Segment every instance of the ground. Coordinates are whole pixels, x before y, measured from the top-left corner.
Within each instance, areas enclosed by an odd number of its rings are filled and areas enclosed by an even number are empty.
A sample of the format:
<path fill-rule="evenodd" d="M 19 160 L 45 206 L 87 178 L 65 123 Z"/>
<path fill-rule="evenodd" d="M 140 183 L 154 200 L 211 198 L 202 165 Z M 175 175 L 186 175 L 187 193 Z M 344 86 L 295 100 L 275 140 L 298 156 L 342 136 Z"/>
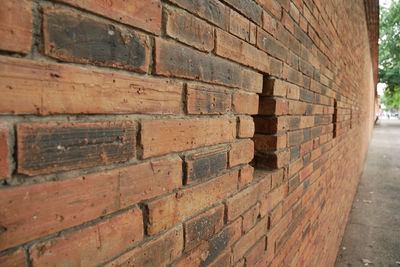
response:
<path fill-rule="evenodd" d="M 364 169 L 353 205 L 350 216 L 336 262 L 336 267 L 349 266 L 400 266 L 400 119 L 381 119 L 374 128 Z"/>

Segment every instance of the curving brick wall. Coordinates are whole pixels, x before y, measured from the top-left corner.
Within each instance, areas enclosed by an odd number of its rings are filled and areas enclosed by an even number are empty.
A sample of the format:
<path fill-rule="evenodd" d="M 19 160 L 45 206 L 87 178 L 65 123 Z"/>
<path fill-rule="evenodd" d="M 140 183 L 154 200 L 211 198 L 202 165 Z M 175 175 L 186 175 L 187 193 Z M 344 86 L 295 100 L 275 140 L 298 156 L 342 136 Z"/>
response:
<path fill-rule="evenodd" d="M 376 64 L 375 48 L 377 24 L 369 23 L 369 18 L 376 17 L 377 8 L 365 8 L 363 1 L 321 0 L 117 0 L 110 1 L 90 0 L 4 0 L 0 9 L 0 181 L 0 266 L 333 266 L 363 165 L 373 123 Z"/>

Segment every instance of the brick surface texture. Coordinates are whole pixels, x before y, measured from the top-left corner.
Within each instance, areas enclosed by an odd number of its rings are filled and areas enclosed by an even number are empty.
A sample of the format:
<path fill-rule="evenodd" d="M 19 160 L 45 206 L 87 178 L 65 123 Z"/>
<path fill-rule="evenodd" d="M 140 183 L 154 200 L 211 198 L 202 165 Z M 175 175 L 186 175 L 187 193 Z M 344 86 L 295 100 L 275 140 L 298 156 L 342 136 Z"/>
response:
<path fill-rule="evenodd" d="M 378 7 L 374 1 L 294 0 L 86 0 L 3 0 L 0 9 L 0 251 L 0 266 L 244 266 L 333 266 L 342 237 L 362 169 L 373 124 L 377 66 Z"/>

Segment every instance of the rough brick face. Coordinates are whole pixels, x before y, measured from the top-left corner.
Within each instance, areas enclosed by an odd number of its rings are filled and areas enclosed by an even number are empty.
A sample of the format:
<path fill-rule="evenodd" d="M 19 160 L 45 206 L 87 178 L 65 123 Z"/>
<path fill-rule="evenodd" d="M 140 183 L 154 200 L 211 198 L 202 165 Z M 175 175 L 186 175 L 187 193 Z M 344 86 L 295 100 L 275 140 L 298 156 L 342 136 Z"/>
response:
<path fill-rule="evenodd" d="M 0 8 L 0 32 L 2 37 L 0 43 L 0 49 L 3 50 L 20 53 L 27 54 L 31 49 L 33 25 L 32 2 L 28 0 L 4 0 Z"/>
<path fill-rule="evenodd" d="M 141 139 L 141 143 L 143 147 L 143 158 L 147 158 L 153 156 L 167 154 L 172 152 L 176 152 L 220 143 L 231 142 L 236 137 L 236 122 L 232 119 L 218 119 L 200 119 L 178 120 L 158 120 L 144 121 L 142 124 Z"/>
<path fill-rule="evenodd" d="M 119 0 L 111 2 L 105 2 L 97 0 L 90 0 L 86 1 L 76 0 L 55 0 L 61 2 L 81 8 L 104 16 L 131 26 L 137 27 L 156 34 L 159 34 L 161 30 L 161 4 L 159 0 L 142 1 L 130 0 Z"/>
<path fill-rule="evenodd" d="M 377 25 L 370 20 L 378 17 L 378 6 L 366 9 L 365 1 L 301 0 L 86 0 L 4 0 L 0 9 L 0 116 L 0 266 L 43 266 L 47 265 L 90 266 L 221 266 L 226 267 L 263 266 L 333 266 L 349 213 L 366 153 L 374 118 L 374 91 L 377 78 Z"/>
<path fill-rule="evenodd" d="M 8 129 L 7 125 L 3 122 L 0 122 L 0 180 L 6 179 L 10 177 L 9 155 L 9 149 L 7 141 L 8 137 Z"/>
<path fill-rule="evenodd" d="M 141 209 L 135 208 L 126 212 L 92 226 L 83 229 L 57 239 L 36 245 L 31 252 L 33 266 L 56 265 L 95 265 L 114 255 L 118 254 L 139 241 L 143 238 L 143 222 Z"/>
<path fill-rule="evenodd" d="M 44 12 L 44 35 L 45 53 L 57 59 L 69 62 L 89 63 L 106 66 L 122 68 L 135 71 L 146 72 L 149 64 L 150 46 L 149 40 L 146 35 L 110 24 L 107 24 L 66 10 L 46 9 Z"/>
<path fill-rule="evenodd" d="M 32 176 L 33 175 L 94 166 L 126 161 L 134 157 L 135 153 L 135 138 L 136 134 L 134 122 L 108 122 L 106 123 L 70 123 L 58 124 L 54 123 L 44 124 L 20 124 L 17 126 L 18 142 L 18 162 L 19 160 L 18 172 Z"/>

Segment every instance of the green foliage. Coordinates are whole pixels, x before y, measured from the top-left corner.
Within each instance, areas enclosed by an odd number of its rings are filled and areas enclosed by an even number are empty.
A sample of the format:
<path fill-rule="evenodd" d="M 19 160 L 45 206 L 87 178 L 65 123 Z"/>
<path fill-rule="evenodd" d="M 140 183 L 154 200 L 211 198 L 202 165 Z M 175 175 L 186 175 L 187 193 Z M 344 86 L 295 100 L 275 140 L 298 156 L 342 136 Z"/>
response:
<path fill-rule="evenodd" d="M 379 67 L 379 82 L 384 83 L 387 85 L 383 96 L 381 102 L 386 105 L 387 108 L 392 109 L 400 106 L 400 5 L 399 0 L 394 0 L 389 8 L 380 7 L 380 22 Z"/>
<path fill-rule="evenodd" d="M 398 111 L 400 108 L 400 86 L 398 86 L 391 90 L 386 89 L 383 96 L 380 98 L 381 103 L 385 105 L 387 111 Z"/>

